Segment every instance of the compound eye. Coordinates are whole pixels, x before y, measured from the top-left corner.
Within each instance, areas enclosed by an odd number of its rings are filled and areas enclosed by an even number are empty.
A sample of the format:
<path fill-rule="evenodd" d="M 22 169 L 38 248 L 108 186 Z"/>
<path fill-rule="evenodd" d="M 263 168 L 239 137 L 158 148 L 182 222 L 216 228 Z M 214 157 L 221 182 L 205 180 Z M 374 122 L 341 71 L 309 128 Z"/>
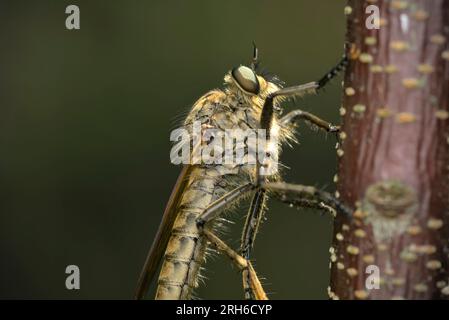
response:
<path fill-rule="evenodd" d="M 231 73 L 233 78 L 240 87 L 240 88 L 249 93 L 255 94 L 259 94 L 260 88 L 259 82 L 256 75 L 253 70 L 247 67 L 243 66 L 239 66 L 239 67 L 234 68 Z"/>

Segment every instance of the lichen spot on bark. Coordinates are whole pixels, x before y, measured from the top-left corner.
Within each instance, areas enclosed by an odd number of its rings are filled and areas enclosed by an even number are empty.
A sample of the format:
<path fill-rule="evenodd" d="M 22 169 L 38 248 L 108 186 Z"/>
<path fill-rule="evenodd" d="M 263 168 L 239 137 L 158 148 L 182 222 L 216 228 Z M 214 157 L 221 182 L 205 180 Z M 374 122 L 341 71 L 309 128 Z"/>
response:
<path fill-rule="evenodd" d="M 406 213 L 416 204 L 417 200 L 416 194 L 412 188 L 399 181 L 391 180 L 385 180 L 372 185 L 366 190 L 365 204 L 371 207 L 370 209 L 384 216 L 392 218 L 396 217 L 401 214 Z"/>
<path fill-rule="evenodd" d="M 413 219 L 417 210 L 418 205 L 416 192 L 411 187 L 400 181 L 392 180 L 384 180 L 371 185 L 367 188 L 362 206 L 363 211 L 367 214 L 365 221 L 366 224 L 371 225 L 375 240 L 377 244 L 383 243 L 388 244 L 394 237 L 407 232 L 408 228 L 413 224 Z"/>

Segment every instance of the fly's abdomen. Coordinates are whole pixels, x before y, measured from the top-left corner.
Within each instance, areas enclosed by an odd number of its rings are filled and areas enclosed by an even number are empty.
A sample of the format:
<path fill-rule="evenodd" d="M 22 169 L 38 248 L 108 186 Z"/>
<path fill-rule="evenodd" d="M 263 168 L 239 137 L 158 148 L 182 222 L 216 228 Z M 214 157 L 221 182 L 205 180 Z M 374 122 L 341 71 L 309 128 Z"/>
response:
<path fill-rule="evenodd" d="M 196 168 L 192 173 L 187 186 L 180 203 L 179 210 L 166 251 L 158 282 L 158 287 L 156 295 L 156 299 L 167 299 L 171 300 L 182 299 L 189 299 L 192 291 L 198 284 L 198 279 L 200 268 L 205 259 L 207 241 L 200 233 L 196 225 L 196 219 L 207 207 L 213 201 L 223 192 L 222 183 L 216 183 L 221 180 L 217 174 L 217 169 L 206 169 Z"/>
<path fill-rule="evenodd" d="M 157 300 L 167 300 L 189 299 L 193 288 L 197 287 L 197 281 L 200 268 L 203 262 L 206 248 L 206 239 L 198 236 L 188 236 L 181 234 L 173 234 L 170 240 L 159 278 L 156 296 Z"/>

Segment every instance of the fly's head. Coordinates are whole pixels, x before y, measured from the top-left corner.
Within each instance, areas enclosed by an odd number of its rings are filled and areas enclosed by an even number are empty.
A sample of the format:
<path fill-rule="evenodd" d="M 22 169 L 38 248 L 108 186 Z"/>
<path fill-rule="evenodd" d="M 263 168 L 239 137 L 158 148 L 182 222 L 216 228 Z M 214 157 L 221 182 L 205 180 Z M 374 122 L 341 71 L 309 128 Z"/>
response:
<path fill-rule="evenodd" d="M 262 107 L 264 101 L 267 96 L 281 88 L 279 84 L 269 81 L 262 76 L 257 74 L 254 70 L 245 66 L 241 65 L 234 68 L 229 72 L 226 75 L 224 79 L 229 92 L 238 96 L 248 103 Z"/>

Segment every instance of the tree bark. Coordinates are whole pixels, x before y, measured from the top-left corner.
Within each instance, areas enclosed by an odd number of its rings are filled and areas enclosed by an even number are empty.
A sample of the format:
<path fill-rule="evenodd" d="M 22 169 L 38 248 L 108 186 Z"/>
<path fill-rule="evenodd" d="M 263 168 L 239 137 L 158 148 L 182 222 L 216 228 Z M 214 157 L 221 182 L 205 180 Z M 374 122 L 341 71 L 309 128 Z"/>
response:
<path fill-rule="evenodd" d="M 331 284 L 328 295 L 334 299 L 449 299 L 449 211 L 448 154 L 449 142 L 449 0 L 350 0 L 345 10 L 348 26 L 346 50 L 350 60 L 345 76 L 343 105 L 340 110 L 343 122 L 337 154 L 339 158 L 337 181 L 337 197 L 355 210 L 351 218 L 340 216 L 335 219 L 333 244 L 331 248 Z M 369 16 L 365 11 L 368 5 L 376 5 L 380 10 L 379 29 L 369 30 L 364 23 Z"/>

